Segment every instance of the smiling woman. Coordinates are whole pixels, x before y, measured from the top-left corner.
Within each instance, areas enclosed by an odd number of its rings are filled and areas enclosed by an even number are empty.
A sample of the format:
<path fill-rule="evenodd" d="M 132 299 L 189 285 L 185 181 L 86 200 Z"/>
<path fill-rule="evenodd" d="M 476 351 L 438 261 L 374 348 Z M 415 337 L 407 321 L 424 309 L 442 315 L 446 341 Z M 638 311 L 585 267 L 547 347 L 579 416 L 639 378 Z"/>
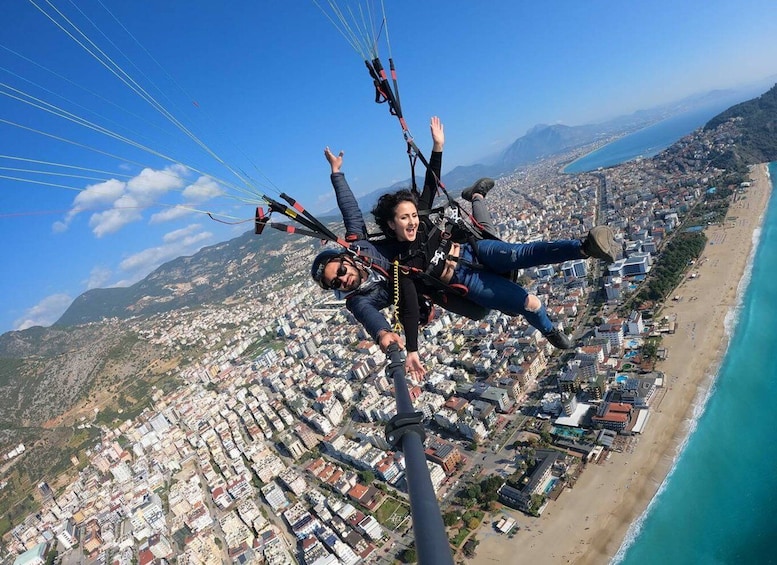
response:
<path fill-rule="evenodd" d="M 612 230 L 604 225 L 593 228 L 585 239 L 522 244 L 502 242 L 487 231 L 474 230 L 459 218 L 459 207 L 452 199 L 441 209 L 432 208 L 437 191 L 446 192 L 440 181 L 443 147 L 445 142 L 444 127 L 436 115 L 430 122 L 433 147 L 421 196 L 410 190 L 400 190 L 382 195 L 373 210 L 376 222 L 388 240 L 396 241 L 394 267 L 395 290 L 399 298 L 399 316 L 405 332 L 408 354 L 406 360 L 406 372 L 424 376 L 425 369 L 418 353 L 419 296 L 431 293 L 461 297 L 483 308 L 497 310 L 513 316 L 521 315 L 557 349 L 571 349 L 575 344 L 561 329 L 553 324 L 539 298 L 511 280 L 511 274 L 519 269 L 593 257 L 611 263 L 617 258 L 617 248 Z M 469 201 L 484 199 L 494 184 L 494 180 L 483 178 L 462 193 Z"/>

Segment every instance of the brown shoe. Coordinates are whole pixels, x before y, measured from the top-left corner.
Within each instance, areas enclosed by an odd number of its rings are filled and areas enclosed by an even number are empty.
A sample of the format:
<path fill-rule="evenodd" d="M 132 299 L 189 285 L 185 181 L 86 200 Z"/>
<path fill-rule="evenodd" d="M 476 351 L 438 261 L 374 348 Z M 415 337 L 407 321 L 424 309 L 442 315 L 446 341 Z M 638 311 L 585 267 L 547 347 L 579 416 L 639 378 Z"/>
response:
<path fill-rule="evenodd" d="M 478 180 L 471 186 L 462 191 L 461 196 L 464 200 L 470 201 L 471 203 L 475 194 L 479 194 L 485 197 L 488 192 L 494 187 L 495 181 L 490 178 L 482 178 Z"/>
<path fill-rule="evenodd" d="M 611 228 L 607 226 L 596 226 L 590 230 L 586 238 L 582 240 L 582 250 L 587 257 L 599 259 L 605 261 L 605 263 L 612 263 L 617 259 L 618 251 L 618 246 L 614 238 L 614 234 Z"/>

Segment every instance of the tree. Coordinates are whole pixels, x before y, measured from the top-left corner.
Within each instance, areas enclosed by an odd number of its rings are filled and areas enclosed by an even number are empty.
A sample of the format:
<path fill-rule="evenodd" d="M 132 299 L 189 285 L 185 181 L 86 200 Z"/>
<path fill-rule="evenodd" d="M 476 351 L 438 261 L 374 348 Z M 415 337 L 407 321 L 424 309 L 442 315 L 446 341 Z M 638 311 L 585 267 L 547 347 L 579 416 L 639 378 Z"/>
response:
<path fill-rule="evenodd" d="M 451 527 L 459 521 L 459 514 L 455 511 L 448 511 L 443 516 L 443 521 L 446 527 Z"/>
<path fill-rule="evenodd" d="M 465 494 L 466 498 L 473 499 L 477 499 L 481 496 L 482 492 L 481 485 L 479 484 L 469 485 L 465 490 Z"/>
<path fill-rule="evenodd" d="M 642 345 L 641 352 L 645 359 L 652 359 L 656 357 L 658 350 L 659 344 L 659 340 L 655 339 L 656 340 L 648 340 Z"/>
<path fill-rule="evenodd" d="M 463 548 L 463 552 L 468 558 L 472 558 L 475 554 L 477 548 L 479 544 L 479 541 L 473 537 L 468 540 L 465 544 Z"/>
<path fill-rule="evenodd" d="M 533 494 L 530 501 L 529 508 L 529 513 L 535 516 L 539 516 L 539 510 L 545 502 L 545 496 L 538 494 Z"/>
<path fill-rule="evenodd" d="M 413 563 L 417 562 L 417 556 L 415 548 L 405 548 L 401 553 L 400 560 L 404 563 Z"/>

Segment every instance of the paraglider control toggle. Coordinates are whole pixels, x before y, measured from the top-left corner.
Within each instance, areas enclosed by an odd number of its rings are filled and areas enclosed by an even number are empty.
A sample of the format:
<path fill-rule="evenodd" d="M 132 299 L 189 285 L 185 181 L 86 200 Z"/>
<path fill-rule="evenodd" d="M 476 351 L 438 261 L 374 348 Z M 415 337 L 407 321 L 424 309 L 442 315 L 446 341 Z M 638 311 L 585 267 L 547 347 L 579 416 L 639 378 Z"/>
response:
<path fill-rule="evenodd" d="M 269 219 L 269 215 L 265 215 L 263 209 L 260 207 L 256 207 L 255 222 L 255 226 L 254 233 L 257 235 L 262 234 L 263 230 Z"/>

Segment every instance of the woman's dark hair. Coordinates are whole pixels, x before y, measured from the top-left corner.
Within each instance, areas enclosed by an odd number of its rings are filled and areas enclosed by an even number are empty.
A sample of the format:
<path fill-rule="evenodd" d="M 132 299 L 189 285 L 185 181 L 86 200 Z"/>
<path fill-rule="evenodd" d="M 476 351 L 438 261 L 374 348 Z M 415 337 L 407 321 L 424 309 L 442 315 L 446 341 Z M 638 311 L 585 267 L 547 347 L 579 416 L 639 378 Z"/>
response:
<path fill-rule="evenodd" d="M 417 198 L 409 189 L 403 189 L 393 193 L 383 194 L 371 211 L 379 228 L 383 234 L 389 237 L 395 238 L 397 236 L 387 223 L 394 220 L 395 210 L 400 203 L 407 201 L 412 202 L 417 208 L 418 204 Z"/>

